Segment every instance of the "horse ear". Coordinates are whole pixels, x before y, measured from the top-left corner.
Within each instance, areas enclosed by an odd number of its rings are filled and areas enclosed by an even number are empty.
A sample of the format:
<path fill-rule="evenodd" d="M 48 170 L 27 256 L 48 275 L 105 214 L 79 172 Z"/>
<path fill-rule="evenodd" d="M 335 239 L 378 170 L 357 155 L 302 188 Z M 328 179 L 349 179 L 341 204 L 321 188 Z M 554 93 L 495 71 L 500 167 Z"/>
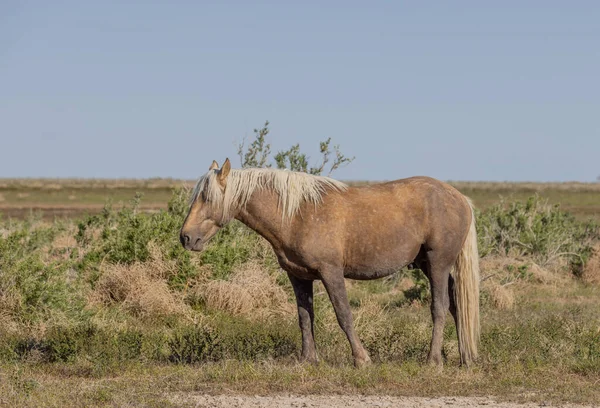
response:
<path fill-rule="evenodd" d="M 214 159 L 213 161 L 210 167 L 209 166 L 209 171 L 216 169 L 218 169 L 218 164 Z"/>
<path fill-rule="evenodd" d="M 224 185 L 227 177 L 230 172 L 231 168 L 230 160 L 227 157 L 222 167 L 219 171 L 218 176 L 220 182 Z"/>

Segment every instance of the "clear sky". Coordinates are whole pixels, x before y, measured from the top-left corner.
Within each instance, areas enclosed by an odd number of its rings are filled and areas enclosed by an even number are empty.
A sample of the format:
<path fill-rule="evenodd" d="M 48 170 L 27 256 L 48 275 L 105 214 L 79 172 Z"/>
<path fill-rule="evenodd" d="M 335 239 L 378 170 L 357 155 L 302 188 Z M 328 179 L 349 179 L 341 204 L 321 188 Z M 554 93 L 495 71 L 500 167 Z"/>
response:
<path fill-rule="evenodd" d="M 211 1 L 46 1 L 0 0 L 0 177 L 171 177 L 193 179 L 205 172 L 213 158 L 221 163 L 227 155 L 239 167 L 234 144 L 268 119 L 272 124 L 270 141 L 276 151 L 297 143 L 316 159 L 319 141 L 329 137 L 356 161 L 335 174 L 336 178 L 380 180 L 424 174 L 445 180 L 594 181 L 600 173 L 600 2 L 596 1 L 325 1 Z"/>

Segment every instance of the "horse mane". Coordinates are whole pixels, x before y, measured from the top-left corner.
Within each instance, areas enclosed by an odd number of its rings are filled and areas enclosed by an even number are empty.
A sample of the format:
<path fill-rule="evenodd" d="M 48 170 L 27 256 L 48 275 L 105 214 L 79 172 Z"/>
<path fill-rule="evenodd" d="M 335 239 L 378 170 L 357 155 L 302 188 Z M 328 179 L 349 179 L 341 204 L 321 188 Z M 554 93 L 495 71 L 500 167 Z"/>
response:
<path fill-rule="evenodd" d="M 246 168 L 244 169 L 232 169 L 228 175 L 224 193 L 217 181 L 218 169 L 211 170 L 199 178 L 193 191 L 191 201 L 195 202 L 202 193 L 205 201 L 216 206 L 222 206 L 224 218 L 230 218 L 232 212 L 245 206 L 255 191 L 266 189 L 279 194 L 279 201 L 278 205 L 282 212 L 282 219 L 291 219 L 299 210 L 302 203 L 309 202 L 317 205 L 323 202 L 323 195 L 330 191 L 344 191 L 348 188 L 346 184 L 328 177 L 311 175 L 306 173 L 266 168 Z"/>

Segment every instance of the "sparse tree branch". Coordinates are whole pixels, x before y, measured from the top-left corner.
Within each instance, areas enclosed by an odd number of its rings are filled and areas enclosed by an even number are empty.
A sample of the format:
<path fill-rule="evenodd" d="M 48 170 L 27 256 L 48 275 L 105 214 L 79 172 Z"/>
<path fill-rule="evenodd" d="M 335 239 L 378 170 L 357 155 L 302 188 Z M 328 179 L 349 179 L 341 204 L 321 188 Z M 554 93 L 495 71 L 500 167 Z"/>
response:
<path fill-rule="evenodd" d="M 299 144 L 295 144 L 288 149 L 277 152 L 272 158 L 277 169 L 288 169 L 294 171 L 306 172 L 315 175 L 322 175 L 326 170 L 328 164 L 330 163 L 332 154 L 331 146 L 331 137 L 326 140 L 320 143 L 320 148 L 321 160 L 314 166 L 309 166 L 309 158 L 306 154 L 301 152 Z M 267 121 L 262 129 L 254 129 L 254 139 L 250 145 L 246 147 L 246 137 L 237 146 L 237 153 L 240 158 L 241 167 L 272 167 L 269 162 L 271 153 L 271 145 L 267 143 L 266 138 L 269 133 L 269 122 Z M 335 158 L 331 164 L 327 175 L 330 175 L 339 168 L 352 162 L 354 157 L 348 158 L 341 153 L 339 145 L 334 145 L 333 150 Z"/>

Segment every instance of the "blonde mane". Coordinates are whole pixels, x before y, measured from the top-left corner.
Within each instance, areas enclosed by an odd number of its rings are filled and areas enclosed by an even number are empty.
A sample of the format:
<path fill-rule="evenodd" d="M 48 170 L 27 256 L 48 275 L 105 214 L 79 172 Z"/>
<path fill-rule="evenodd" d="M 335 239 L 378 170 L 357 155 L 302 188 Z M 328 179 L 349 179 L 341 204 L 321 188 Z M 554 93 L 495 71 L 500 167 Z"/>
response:
<path fill-rule="evenodd" d="M 255 191 L 265 189 L 273 191 L 279 195 L 279 201 L 278 205 L 282 212 L 282 219 L 290 219 L 297 214 L 302 203 L 309 202 L 315 205 L 322 203 L 324 194 L 329 190 L 344 191 L 348 188 L 346 184 L 327 177 L 311 175 L 306 173 L 266 168 L 248 168 L 244 169 L 232 169 L 227 177 L 227 183 L 224 193 L 217 181 L 218 170 L 211 170 L 201 177 L 196 184 L 191 197 L 192 203 L 198 198 L 200 194 L 204 194 L 204 198 L 209 204 L 223 208 L 223 218 L 230 218 L 233 212 L 245 206 Z"/>

